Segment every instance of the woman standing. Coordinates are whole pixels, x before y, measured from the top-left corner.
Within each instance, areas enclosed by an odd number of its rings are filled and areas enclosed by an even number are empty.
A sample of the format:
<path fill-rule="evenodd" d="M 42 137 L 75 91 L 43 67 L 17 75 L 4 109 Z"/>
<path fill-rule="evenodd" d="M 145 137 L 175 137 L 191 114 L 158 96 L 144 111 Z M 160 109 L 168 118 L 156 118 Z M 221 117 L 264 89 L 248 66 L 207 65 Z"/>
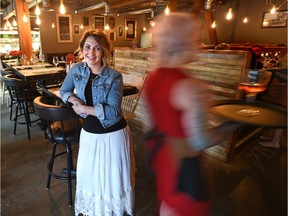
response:
<path fill-rule="evenodd" d="M 120 73 L 109 67 L 111 48 L 111 44 L 105 33 L 99 30 L 87 30 L 83 35 L 80 41 L 78 49 L 84 58 L 84 62 L 76 63 L 70 70 L 65 79 L 60 91 L 61 96 L 63 101 L 73 103 L 72 107 L 77 114 L 84 117 L 83 126 L 80 137 L 78 158 L 77 165 L 77 177 L 75 201 L 75 215 L 81 214 L 92 216 L 113 215 L 122 216 L 125 212 L 130 215 L 133 215 L 134 174 L 135 168 L 132 142 L 129 128 L 124 118 L 121 110 L 121 106 L 123 91 L 123 79 Z M 73 93 L 75 89 L 77 93 Z"/>
<path fill-rule="evenodd" d="M 147 133 L 148 137 L 147 146 L 151 165 L 155 172 L 157 192 L 160 205 L 160 216 L 201 216 L 209 214 L 209 195 L 201 165 L 201 159 L 200 154 L 204 149 L 216 144 L 223 140 L 229 130 L 233 130 L 240 125 L 233 123 L 223 125 L 219 127 L 207 130 L 208 122 L 207 115 L 209 100 L 208 86 L 196 78 L 186 75 L 182 66 L 193 61 L 193 57 L 199 45 L 200 37 L 200 25 L 197 20 L 191 14 L 181 13 L 171 13 L 171 14 L 160 17 L 152 33 L 155 47 L 155 58 L 156 68 L 149 75 L 146 80 L 143 93 L 147 107 L 147 117 L 150 121 L 151 130 Z"/>

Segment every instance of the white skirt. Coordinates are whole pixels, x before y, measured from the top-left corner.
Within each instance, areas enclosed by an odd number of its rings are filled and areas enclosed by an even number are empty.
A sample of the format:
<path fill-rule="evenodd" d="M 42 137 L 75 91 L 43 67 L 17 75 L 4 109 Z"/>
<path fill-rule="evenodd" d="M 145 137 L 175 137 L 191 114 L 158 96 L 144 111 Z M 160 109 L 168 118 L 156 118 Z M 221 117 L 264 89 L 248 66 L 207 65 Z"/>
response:
<path fill-rule="evenodd" d="M 135 180 L 135 164 L 132 140 L 129 127 L 114 132 L 103 134 L 95 134 L 87 132 L 83 129 L 81 131 L 80 140 L 80 144 L 77 162 L 76 192 L 75 199 L 75 214 L 76 216 L 80 213 L 91 216 L 105 216 L 116 215 L 122 216 L 125 211 L 128 215 L 133 215 Z"/>

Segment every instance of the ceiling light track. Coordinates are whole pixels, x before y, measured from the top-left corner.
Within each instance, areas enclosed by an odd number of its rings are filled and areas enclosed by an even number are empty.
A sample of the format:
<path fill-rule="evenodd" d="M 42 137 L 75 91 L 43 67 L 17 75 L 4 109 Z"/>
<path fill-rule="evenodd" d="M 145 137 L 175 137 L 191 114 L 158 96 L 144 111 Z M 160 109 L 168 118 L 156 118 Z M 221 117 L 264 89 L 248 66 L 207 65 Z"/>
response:
<path fill-rule="evenodd" d="M 124 15 L 130 14 L 128 15 L 135 15 L 140 14 L 149 13 L 153 12 L 153 9 L 151 8 L 146 8 L 148 9 L 143 9 L 132 11 L 130 11 L 116 14 L 119 16 Z"/>
<path fill-rule="evenodd" d="M 109 4 L 108 3 L 104 1 L 103 2 L 96 4 L 92 6 L 81 9 L 75 11 L 75 13 L 80 13 L 93 10 L 103 8 L 108 6 L 105 6 Z"/>

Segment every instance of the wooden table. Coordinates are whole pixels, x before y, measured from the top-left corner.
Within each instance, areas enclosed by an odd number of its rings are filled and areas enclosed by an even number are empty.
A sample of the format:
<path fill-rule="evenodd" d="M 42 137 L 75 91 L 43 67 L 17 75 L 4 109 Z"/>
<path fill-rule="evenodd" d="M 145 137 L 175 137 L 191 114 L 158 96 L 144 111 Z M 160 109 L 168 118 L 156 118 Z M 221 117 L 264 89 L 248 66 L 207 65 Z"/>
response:
<path fill-rule="evenodd" d="M 218 145 L 212 147 L 204 151 L 205 152 L 221 160 L 228 162 L 230 162 L 235 155 L 243 150 L 245 146 L 248 147 L 252 143 L 257 141 L 259 136 L 261 136 L 267 129 L 272 128 L 283 128 L 287 127 L 287 112 L 286 108 L 267 102 L 257 101 L 252 103 L 248 103 L 244 100 L 219 100 L 221 101 L 216 101 L 210 109 L 210 112 L 215 115 L 220 118 L 223 122 L 227 121 L 233 121 L 242 123 L 243 125 L 231 133 L 227 133 L 227 138 L 222 142 Z M 242 111 L 244 110 L 248 111 L 248 113 Z"/>
<path fill-rule="evenodd" d="M 284 107 L 274 104 L 267 102 L 257 101 L 249 103 L 244 100 L 223 100 L 215 102 L 214 106 L 211 107 L 210 111 L 215 114 L 223 117 L 233 121 L 240 122 L 244 124 L 254 125 L 256 126 L 263 127 L 282 128 L 287 127 L 287 111 Z"/>
<path fill-rule="evenodd" d="M 66 72 L 65 68 L 60 67 L 56 67 L 53 65 L 49 63 L 43 62 L 45 63 L 39 63 L 32 65 L 15 65 L 16 60 L 12 59 L 13 60 L 4 60 L 3 62 L 5 66 L 12 69 L 18 77 L 19 76 L 22 80 L 27 81 L 32 81 L 36 82 L 39 81 L 44 82 L 48 80 L 58 80 L 62 80 L 66 77 Z"/>
<path fill-rule="evenodd" d="M 54 67 L 55 66 L 49 63 L 45 63 L 45 62 L 43 63 L 39 63 L 32 65 L 13 65 L 13 68 L 17 69 L 15 70 L 29 69 L 44 68 L 50 67 Z"/>
<path fill-rule="evenodd" d="M 37 68 L 29 69 L 15 70 L 15 72 L 19 77 L 25 81 L 34 81 L 53 80 L 64 79 L 66 75 L 66 71 L 64 68 L 58 67 L 50 67 L 46 68 Z"/>

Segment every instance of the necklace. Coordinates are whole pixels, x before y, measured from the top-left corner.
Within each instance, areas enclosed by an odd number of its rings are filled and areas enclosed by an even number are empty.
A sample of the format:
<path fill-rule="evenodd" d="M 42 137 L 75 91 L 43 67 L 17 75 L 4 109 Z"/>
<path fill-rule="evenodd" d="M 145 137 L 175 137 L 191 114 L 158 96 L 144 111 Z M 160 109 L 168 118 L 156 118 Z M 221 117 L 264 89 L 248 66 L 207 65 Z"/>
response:
<path fill-rule="evenodd" d="M 90 77 L 89 78 L 91 82 L 96 78 L 98 77 L 98 74 L 90 73 Z"/>

